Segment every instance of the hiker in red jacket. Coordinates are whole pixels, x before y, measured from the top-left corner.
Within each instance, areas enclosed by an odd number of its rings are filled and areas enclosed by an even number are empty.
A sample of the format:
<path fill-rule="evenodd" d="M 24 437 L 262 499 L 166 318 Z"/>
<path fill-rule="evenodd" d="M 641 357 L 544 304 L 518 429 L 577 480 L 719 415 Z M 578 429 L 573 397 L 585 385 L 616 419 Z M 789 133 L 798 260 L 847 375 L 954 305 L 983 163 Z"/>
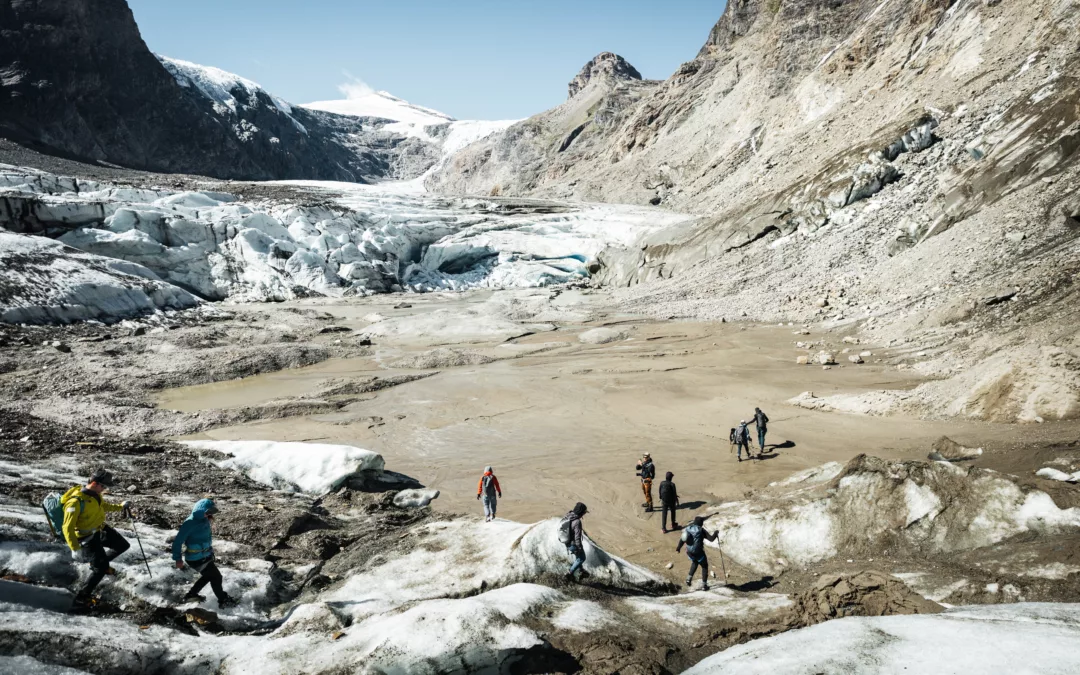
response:
<path fill-rule="evenodd" d="M 501 498 L 501 488 L 491 466 L 486 466 L 483 475 L 479 481 L 477 499 L 483 501 L 485 516 L 485 522 L 489 522 L 495 518 L 497 503 L 497 497 Z"/>

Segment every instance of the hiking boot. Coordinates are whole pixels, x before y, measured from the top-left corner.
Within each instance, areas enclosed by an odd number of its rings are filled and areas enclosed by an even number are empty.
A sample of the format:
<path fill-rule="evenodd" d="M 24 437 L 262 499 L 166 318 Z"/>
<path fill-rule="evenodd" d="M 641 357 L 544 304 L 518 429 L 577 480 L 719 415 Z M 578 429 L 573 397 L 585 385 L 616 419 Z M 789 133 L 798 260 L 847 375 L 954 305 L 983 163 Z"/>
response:
<path fill-rule="evenodd" d="M 205 601 L 206 597 L 202 595 L 190 592 L 188 592 L 182 597 L 185 602 L 195 601 L 200 603 Z"/>
<path fill-rule="evenodd" d="M 703 591 L 707 591 L 711 589 L 707 583 L 703 583 L 701 590 Z"/>
<path fill-rule="evenodd" d="M 690 577 L 688 577 L 685 582 L 688 588 L 692 586 L 692 578 Z"/>
<path fill-rule="evenodd" d="M 579 570 L 583 579 L 588 578 L 592 575 L 585 570 L 583 568 Z"/>
<path fill-rule="evenodd" d="M 743 461 L 740 455 L 738 458 L 739 463 Z"/>
<path fill-rule="evenodd" d="M 218 606 L 223 609 L 237 606 L 238 603 L 236 599 L 235 599 L 227 595 L 223 598 L 218 598 Z"/>
<path fill-rule="evenodd" d="M 667 534 L 669 531 L 668 529 L 664 528 L 662 528 L 662 532 L 663 534 Z"/>
<path fill-rule="evenodd" d="M 115 576 L 118 574 L 117 573 L 116 569 L 110 566 L 105 573 L 110 576 Z"/>

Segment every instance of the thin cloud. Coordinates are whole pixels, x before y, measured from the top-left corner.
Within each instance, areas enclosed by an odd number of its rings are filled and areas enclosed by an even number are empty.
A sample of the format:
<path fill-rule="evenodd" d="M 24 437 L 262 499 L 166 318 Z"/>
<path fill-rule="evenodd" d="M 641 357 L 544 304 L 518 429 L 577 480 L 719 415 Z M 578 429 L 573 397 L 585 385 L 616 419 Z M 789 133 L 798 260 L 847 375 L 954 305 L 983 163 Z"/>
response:
<path fill-rule="evenodd" d="M 353 75 L 348 70 L 343 70 L 342 73 L 348 80 L 337 87 L 340 93 L 344 95 L 347 100 L 358 99 L 374 93 L 374 89 L 357 77 Z"/>

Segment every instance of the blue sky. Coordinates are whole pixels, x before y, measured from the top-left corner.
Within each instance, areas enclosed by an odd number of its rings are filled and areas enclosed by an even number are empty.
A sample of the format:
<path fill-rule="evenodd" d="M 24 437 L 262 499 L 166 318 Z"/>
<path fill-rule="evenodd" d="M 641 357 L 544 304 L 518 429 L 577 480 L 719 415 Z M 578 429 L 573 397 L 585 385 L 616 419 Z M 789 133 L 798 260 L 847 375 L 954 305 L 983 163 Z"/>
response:
<path fill-rule="evenodd" d="M 506 119 L 527 117 L 564 101 L 567 83 L 588 60 L 601 51 L 613 51 L 628 59 L 646 78 L 665 79 L 683 62 L 693 58 L 724 9 L 724 0 L 437 0 L 306 0 L 129 0 L 145 42 L 156 53 L 221 68 L 256 81 L 273 93 L 295 103 L 344 98 L 337 90 L 349 73 L 373 87 L 462 119 Z"/>

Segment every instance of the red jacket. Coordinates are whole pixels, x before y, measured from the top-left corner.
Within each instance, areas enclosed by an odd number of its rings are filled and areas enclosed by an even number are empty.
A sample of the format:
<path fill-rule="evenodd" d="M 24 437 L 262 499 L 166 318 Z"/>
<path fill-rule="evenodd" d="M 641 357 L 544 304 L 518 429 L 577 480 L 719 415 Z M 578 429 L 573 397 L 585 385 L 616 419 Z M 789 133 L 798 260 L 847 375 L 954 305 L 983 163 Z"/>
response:
<path fill-rule="evenodd" d="M 478 484 L 478 490 L 477 494 L 482 496 L 484 484 L 484 477 L 491 476 L 492 480 L 492 484 L 497 492 L 499 497 L 501 497 L 501 488 L 498 481 L 497 477 L 495 477 L 493 473 L 489 472 L 485 472 Z"/>

